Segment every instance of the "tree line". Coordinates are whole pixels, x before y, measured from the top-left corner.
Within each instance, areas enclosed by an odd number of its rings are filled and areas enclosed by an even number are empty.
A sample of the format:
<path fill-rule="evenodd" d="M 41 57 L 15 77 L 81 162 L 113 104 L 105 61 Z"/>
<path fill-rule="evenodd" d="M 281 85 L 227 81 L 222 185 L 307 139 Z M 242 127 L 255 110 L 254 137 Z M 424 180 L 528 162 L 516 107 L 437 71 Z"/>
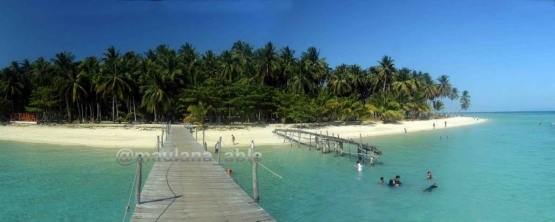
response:
<path fill-rule="evenodd" d="M 71 52 L 59 52 L 51 60 L 41 57 L 32 62 L 26 59 L 20 62 L 15 61 L 0 71 L 0 115 L 4 120 L 14 113 L 28 112 L 37 114 L 41 122 L 98 122 L 102 120 L 117 122 L 181 121 L 210 122 L 221 124 L 237 122 L 317 122 L 359 120 L 375 117 L 387 122 L 404 119 L 429 118 L 432 111 L 436 114 L 444 109 L 444 99 L 459 100 L 461 111 L 470 108 L 470 96 L 468 91 L 459 92 L 458 88 L 452 86 L 447 75 L 442 75 L 435 79 L 428 73 L 406 68 L 397 68 L 392 58 L 384 56 L 373 66 L 364 68 L 356 64 L 343 64 L 331 68 L 315 47 L 311 47 L 297 56 L 295 50 L 285 47 L 278 49 L 270 42 L 260 48 L 238 40 L 229 49 L 217 54 L 210 50 L 201 54 L 190 44 L 185 44 L 176 50 L 166 45 L 161 45 L 142 54 L 131 51 L 122 53 L 111 45 L 100 57 L 91 56 L 78 61 Z"/>

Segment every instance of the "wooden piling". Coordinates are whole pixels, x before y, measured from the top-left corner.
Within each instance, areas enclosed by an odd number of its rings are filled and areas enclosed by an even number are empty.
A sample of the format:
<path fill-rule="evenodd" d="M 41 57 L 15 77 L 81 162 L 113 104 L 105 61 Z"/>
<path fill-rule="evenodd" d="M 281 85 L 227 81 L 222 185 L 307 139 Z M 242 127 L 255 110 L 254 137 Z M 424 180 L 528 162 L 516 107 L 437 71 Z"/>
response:
<path fill-rule="evenodd" d="M 164 147 L 164 141 L 163 143 L 164 139 L 164 130 L 162 130 L 161 142 L 160 140 L 161 144 L 161 146 Z"/>
<path fill-rule="evenodd" d="M 202 142 L 203 146 L 205 142 L 205 129 L 203 126 L 203 134 L 202 132 L 203 144 Z"/>
<path fill-rule="evenodd" d="M 257 173 L 258 159 L 258 155 L 257 153 L 253 159 L 253 198 L 256 203 L 260 202 L 259 201 L 258 184 Z"/>
<path fill-rule="evenodd" d="M 220 163 L 220 155 L 222 151 L 221 145 L 221 141 L 222 137 L 219 137 L 218 146 L 217 144 L 218 148 L 218 163 Z"/>
<path fill-rule="evenodd" d="M 136 182 L 136 195 L 135 193 L 136 199 L 136 205 L 140 205 L 141 201 L 140 197 L 141 191 L 141 183 L 142 177 L 141 179 L 142 173 L 142 156 L 139 154 L 137 159 L 138 161 L 136 176 L 137 177 Z"/>
<path fill-rule="evenodd" d="M 158 151 L 157 157 L 157 161 L 159 161 L 160 151 L 160 136 L 157 136 L 157 153 Z"/>
<path fill-rule="evenodd" d="M 311 149 L 311 144 L 312 138 L 312 134 L 310 134 L 309 137 L 309 152 Z"/>

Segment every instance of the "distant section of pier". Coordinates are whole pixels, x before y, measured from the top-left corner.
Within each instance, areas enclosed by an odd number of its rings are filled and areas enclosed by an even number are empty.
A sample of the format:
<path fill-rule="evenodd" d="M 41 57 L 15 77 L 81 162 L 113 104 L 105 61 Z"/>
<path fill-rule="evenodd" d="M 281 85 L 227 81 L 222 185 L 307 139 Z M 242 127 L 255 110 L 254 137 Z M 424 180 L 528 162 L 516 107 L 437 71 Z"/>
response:
<path fill-rule="evenodd" d="M 174 160 L 163 158 L 154 164 L 143 187 L 140 198 L 141 202 L 135 209 L 131 221 L 200 221 L 204 222 L 213 221 L 275 221 L 271 216 L 240 188 L 218 163 L 211 156 L 207 162 L 203 154 L 202 160 L 191 157 L 190 161 Z M 164 143 L 164 147 L 159 151 L 163 153 L 180 152 L 205 152 L 203 146 L 196 141 L 184 126 L 173 126 Z"/>
<path fill-rule="evenodd" d="M 294 129 L 276 129 L 272 132 L 293 143 L 297 143 L 299 145 L 307 145 L 310 150 L 313 146 L 318 150 L 322 150 L 322 153 L 327 153 L 333 151 L 338 155 L 346 154 L 352 156 L 357 156 L 360 161 L 373 164 L 375 159 L 383 153 L 375 146 L 362 143 L 362 137 L 358 142 L 352 139 L 345 139 L 333 134 L 330 136 L 326 130 L 325 136 L 322 132 L 316 133 Z M 356 152 L 351 151 L 352 148 Z"/>

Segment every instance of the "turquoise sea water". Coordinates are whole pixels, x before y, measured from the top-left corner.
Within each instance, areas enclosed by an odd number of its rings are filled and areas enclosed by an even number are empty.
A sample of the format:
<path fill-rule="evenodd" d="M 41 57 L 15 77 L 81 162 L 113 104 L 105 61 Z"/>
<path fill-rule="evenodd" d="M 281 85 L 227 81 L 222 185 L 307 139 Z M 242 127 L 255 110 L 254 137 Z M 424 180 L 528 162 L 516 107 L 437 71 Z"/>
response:
<path fill-rule="evenodd" d="M 332 154 L 322 154 L 313 149 L 284 146 L 260 146 L 256 149 L 262 153 L 261 164 L 283 177 L 278 177 L 259 165 L 259 180 L 260 204 L 279 221 L 552 221 L 555 217 L 555 128 L 550 128 L 551 121 L 555 121 L 555 112 L 531 112 L 527 113 L 478 113 L 471 116 L 491 119 L 485 123 L 470 126 L 365 139 L 369 143 L 379 146 L 384 153 L 375 166 L 366 165 L 360 174 L 354 166 L 356 160 L 345 157 L 336 157 Z M 79 147 L 0 142 L 0 221 L 121 221 L 128 200 L 136 165 L 122 166 L 115 161 L 116 150 Z M 224 167 L 234 168 L 232 176 L 247 193 L 252 194 L 252 165 L 246 161 L 225 162 Z M 402 177 L 403 187 L 391 188 L 377 183 L 381 175 L 387 180 L 398 174 Z M 421 191 L 436 181 L 441 186 L 432 192 Z M 426 171 L 432 171 L 435 177 L 432 181 L 426 180 Z M 152 163 L 146 163 L 143 178 L 147 175 Z"/>
<path fill-rule="evenodd" d="M 136 164 L 125 166 L 118 164 L 115 157 L 117 150 L 100 148 L 61 146 L 7 142 L 1 141 L 0 148 L 0 221 L 122 221 L 136 171 Z M 144 163 L 143 179 L 147 176 L 153 163 Z M 130 203 L 134 204 L 134 194 Z"/>
<path fill-rule="evenodd" d="M 263 168 L 259 168 L 259 190 L 262 206 L 279 221 L 551 221 L 555 219 L 555 128 L 550 128 L 551 122 L 555 120 L 555 112 L 531 112 L 527 113 L 493 113 L 471 114 L 477 117 L 491 119 L 485 123 L 470 126 L 365 139 L 365 141 L 379 146 L 384 153 L 375 166 L 366 166 L 360 174 L 354 166 L 356 160 L 345 157 L 336 157 L 332 154 L 323 154 L 305 147 L 269 146 L 256 148 L 263 154 L 262 164 L 282 177 L 281 179 Z M 252 166 L 246 162 L 229 162 L 224 165 L 234 169 L 232 176 L 247 193 L 252 194 Z M 404 186 L 393 188 L 377 184 L 381 175 L 387 180 L 399 174 Z M 422 191 L 436 181 L 440 186 L 432 192 Z M 431 171 L 435 177 L 432 181 L 426 180 L 426 171 Z"/>

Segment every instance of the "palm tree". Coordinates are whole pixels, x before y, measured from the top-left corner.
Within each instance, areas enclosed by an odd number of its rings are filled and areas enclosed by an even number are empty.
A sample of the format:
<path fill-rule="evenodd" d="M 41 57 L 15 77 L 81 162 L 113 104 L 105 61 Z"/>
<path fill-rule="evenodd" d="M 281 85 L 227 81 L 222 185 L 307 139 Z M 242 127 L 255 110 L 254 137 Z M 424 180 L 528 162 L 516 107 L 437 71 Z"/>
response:
<path fill-rule="evenodd" d="M 258 75 L 260 79 L 262 84 L 270 85 L 274 85 L 273 81 L 275 78 L 275 73 L 278 68 L 278 65 L 276 49 L 270 41 L 262 48 L 256 51 L 256 59 L 258 60 L 259 68 Z"/>
<path fill-rule="evenodd" d="M 101 93 L 103 95 L 107 95 L 111 96 L 112 100 L 112 120 L 114 124 L 118 116 L 116 104 L 116 98 L 123 100 L 125 96 L 125 93 L 131 91 L 131 88 L 127 82 L 128 77 L 124 73 L 124 68 L 122 64 L 121 55 L 113 46 L 110 46 L 105 53 L 103 53 L 104 58 L 101 59 L 104 63 L 100 70 L 102 74 L 99 80 L 99 84 L 97 88 L 97 93 Z"/>
<path fill-rule="evenodd" d="M 80 75 L 78 69 L 78 64 L 74 62 L 75 57 L 72 53 L 66 52 L 56 54 L 56 57 L 53 61 L 57 75 L 56 82 L 56 88 L 58 88 L 64 96 L 66 102 L 66 106 L 68 118 L 68 121 L 71 123 L 72 119 L 70 107 L 70 99 L 72 103 L 78 102 L 77 106 L 79 114 L 83 114 L 79 111 L 81 111 L 80 102 L 83 97 L 87 95 L 87 91 L 85 88 L 86 75 Z M 82 116 L 80 116 L 80 122 L 82 122 Z"/>
<path fill-rule="evenodd" d="M 438 115 L 438 111 L 440 111 L 444 109 L 444 104 L 441 100 L 437 100 L 433 102 L 433 109 L 435 110 L 436 116 Z"/>
<path fill-rule="evenodd" d="M 278 57 L 278 70 L 276 79 L 278 80 L 277 86 L 285 86 L 290 78 L 292 77 L 294 70 L 294 69 L 297 64 L 297 59 L 294 57 L 295 51 L 289 48 L 289 47 L 285 47 L 280 50 Z"/>
<path fill-rule="evenodd" d="M 394 60 L 393 60 L 388 56 L 383 56 L 381 60 L 382 61 L 378 61 L 379 64 L 376 68 L 377 73 L 380 81 L 383 85 L 382 91 L 386 92 L 389 91 L 389 87 L 393 81 L 393 77 L 396 71 L 394 64 Z"/>
<path fill-rule="evenodd" d="M 342 96 L 346 95 L 352 91 L 352 89 L 350 84 L 349 77 L 351 77 L 351 74 L 349 68 L 346 64 L 341 64 L 343 65 L 340 65 L 334 70 L 331 72 L 328 88 L 331 94 L 337 96 Z"/>
<path fill-rule="evenodd" d="M 449 81 L 449 76 L 445 75 L 442 75 L 437 79 L 439 83 L 438 87 L 437 96 L 440 97 L 448 97 L 452 91 L 452 87 Z"/>
<path fill-rule="evenodd" d="M 453 87 L 449 95 L 448 96 L 451 101 L 459 98 L 459 92 L 457 88 L 455 87 Z"/>
<path fill-rule="evenodd" d="M 98 95 L 96 92 L 96 85 L 100 71 L 100 62 L 97 58 L 93 56 L 94 57 L 88 57 L 83 60 L 79 66 L 79 74 L 81 78 L 85 78 L 88 80 L 87 95 L 95 95 L 92 97 L 92 101 L 89 108 L 91 116 L 91 119 L 96 119 L 94 113 L 93 105 L 96 103 L 97 109 L 97 113 L 96 117 L 99 117 L 99 106 L 100 108 Z M 86 112 L 85 115 L 86 117 Z"/>
<path fill-rule="evenodd" d="M 471 96 L 470 96 L 468 91 L 466 90 L 464 90 L 462 94 L 460 99 L 461 105 L 461 110 L 458 111 L 460 112 L 462 110 L 467 110 L 470 106 L 470 100 Z"/>
<path fill-rule="evenodd" d="M 196 105 L 190 105 L 187 109 L 187 111 L 191 113 L 188 116 L 184 118 L 184 122 L 192 121 L 193 122 L 199 122 L 201 127 L 204 128 L 205 120 L 208 113 L 212 108 L 212 106 L 204 104 L 203 102 L 200 102 Z M 199 127 L 197 126 L 197 128 L 201 128 Z"/>
<path fill-rule="evenodd" d="M 308 78 L 312 80 L 315 86 L 322 87 L 327 82 L 329 73 L 329 68 L 326 62 L 325 63 L 325 58 L 321 58 L 318 50 L 314 47 L 309 47 L 306 52 L 302 53 L 300 61 L 302 67 L 302 71 L 306 74 Z"/>

